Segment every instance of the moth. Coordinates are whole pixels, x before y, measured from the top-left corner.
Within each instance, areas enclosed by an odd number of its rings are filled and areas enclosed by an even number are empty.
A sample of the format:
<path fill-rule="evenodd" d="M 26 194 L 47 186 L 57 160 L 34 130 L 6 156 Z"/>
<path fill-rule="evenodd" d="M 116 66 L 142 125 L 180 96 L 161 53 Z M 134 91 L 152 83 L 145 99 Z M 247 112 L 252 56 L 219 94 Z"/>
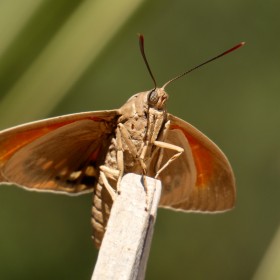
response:
<path fill-rule="evenodd" d="M 167 85 L 197 68 L 242 46 L 243 42 L 227 51 L 170 80 L 161 88 L 157 87 L 154 77 L 148 64 L 144 50 L 144 37 L 140 34 L 139 39 L 141 53 L 154 84 L 154 89 L 133 95 L 120 109 L 79 113 L 56 117 L 17 126 L 0 132 L 0 184 L 10 184 L 20 186 L 27 190 L 77 195 L 93 192 L 92 201 L 92 217 L 93 239 L 96 246 L 100 247 L 115 196 L 118 195 L 118 186 L 123 175 L 130 172 L 160 179 L 163 187 L 160 206 L 183 211 L 212 212 L 219 212 L 229 210 L 234 206 L 236 194 L 235 181 L 232 169 L 228 160 L 221 150 L 206 136 L 190 124 L 166 112 L 166 103 L 168 96 L 165 90 Z"/>

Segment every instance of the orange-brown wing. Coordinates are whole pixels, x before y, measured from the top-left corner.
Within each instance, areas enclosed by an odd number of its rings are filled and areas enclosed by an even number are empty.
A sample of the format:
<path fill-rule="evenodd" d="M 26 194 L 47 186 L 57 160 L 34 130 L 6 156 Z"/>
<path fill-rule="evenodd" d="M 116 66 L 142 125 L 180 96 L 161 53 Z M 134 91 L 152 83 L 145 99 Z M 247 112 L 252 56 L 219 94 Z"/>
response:
<path fill-rule="evenodd" d="M 193 126 L 186 122 L 168 113 L 168 119 L 170 123 L 169 129 L 166 133 L 166 137 L 165 141 L 184 148 L 184 153 L 177 159 L 173 162 L 160 174 L 159 178 L 163 184 L 163 192 L 160 204 L 163 207 L 170 207 L 178 210 L 189 211 L 196 211 L 209 212 L 224 211 L 230 209 L 234 206 L 236 194 L 234 177 L 233 172 L 228 160 L 221 150 L 208 138 Z M 165 155 L 166 151 L 164 149 L 163 160 L 170 158 L 170 155 Z"/>
<path fill-rule="evenodd" d="M 71 194 L 82 193 L 91 191 L 95 184 L 97 172 L 97 166 L 103 158 L 106 151 L 116 123 L 117 111 L 102 111 L 98 112 L 81 113 L 54 118 L 23 125 L 0 132 L 0 183 L 7 183 L 16 184 L 30 190 L 62 192 Z"/>

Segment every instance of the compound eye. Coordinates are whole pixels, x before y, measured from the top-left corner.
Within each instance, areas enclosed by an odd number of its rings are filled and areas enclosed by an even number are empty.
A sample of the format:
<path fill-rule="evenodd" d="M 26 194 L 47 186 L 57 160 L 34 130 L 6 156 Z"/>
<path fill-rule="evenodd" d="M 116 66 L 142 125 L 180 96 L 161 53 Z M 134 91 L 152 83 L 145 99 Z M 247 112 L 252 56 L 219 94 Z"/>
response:
<path fill-rule="evenodd" d="M 154 90 L 152 90 L 149 94 L 148 98 L 148 102 L 150 106 L 153 106 L 157 104 L 159 98 L 157 92 Z"/>

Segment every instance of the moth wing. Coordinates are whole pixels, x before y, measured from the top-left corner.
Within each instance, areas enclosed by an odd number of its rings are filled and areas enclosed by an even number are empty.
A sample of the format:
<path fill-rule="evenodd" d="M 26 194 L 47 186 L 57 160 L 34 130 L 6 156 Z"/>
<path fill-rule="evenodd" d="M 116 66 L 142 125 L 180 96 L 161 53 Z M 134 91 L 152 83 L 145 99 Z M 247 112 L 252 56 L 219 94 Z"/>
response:
<path fill-rule="evenodd" d="M 82 113 L 63 116 L 44 120 L 19 126 L 0 132 L 0 184 L 10 183 L 18 185 L 30 190 L 62 192 L 71 194 L 84 193 L 92 190 L 96 181 L 97 169 L 98 165 L 103 158 L 110 141 L 112 133 L 116 124 L 117 110 L 105 111 Z"/>
<path fill-rule="evenodd" d="M 169 129 L 166 133 L 166 137 L 165 142 L 182 147 L 184 151 L 182 155 L 174 161 L 160 174 L 159 178 L 162 182 L 163 186 L 163 192 L 160 204 L 163 207 L 170 207 L 178 210 L 208 212 L 224 211 L 230 209 L 234 206 L 236 194 L 235 181 L 232 169 L 228 160 L 221 150 L 208 138 L 204 134 L 188 123 L 168 113 L 168 119 L 170 123 Z M 164 162 L 170 158 L 169 151 L 164 150 L 163 157 Z"/>

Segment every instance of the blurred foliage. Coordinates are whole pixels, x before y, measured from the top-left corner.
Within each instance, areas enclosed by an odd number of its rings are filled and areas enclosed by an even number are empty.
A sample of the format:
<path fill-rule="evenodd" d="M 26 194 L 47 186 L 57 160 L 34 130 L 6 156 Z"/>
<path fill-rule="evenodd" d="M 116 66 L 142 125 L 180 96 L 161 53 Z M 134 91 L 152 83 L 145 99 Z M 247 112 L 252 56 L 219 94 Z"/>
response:
<path fill-rule="evenodd" d="M 36 119 L 75 112 L 118 108 L 134 93 L 152 88 L 152 84 L 139 52 L 136 33 L 140 32 L 145 35 L 147 56 L 159 85 L 179 73 L 209 58 L 241 41 L 248 42 L 245 47 L 195 72 L 171 85 L 167 89 L 170 94 L 168 108 L 170 112 L 192 123 L 217 143 L 230 159 L 237 179 L 238 202 L 235 209 L 227 213 L 215 215 L 185 214 L 159 210 L 146 279 L 252 279 L 256 274 L 256 279 L 273 279 L 262 277 L 279 264 L 279 255 L 272 239 L 276 234 L 279 225 L 280 205 L 280 154 L 279 150 L 280 136 L 280 89 L 278 64 L 280 40 L 278 34 L 280 3 L 271 0 L 265 1 L 178 1 L 156 0 L 152 1 L 50 0 L 17 0 L 0 2 L 0 127 L 4 128 Z M 98 253 L 92 245 L 90 220 L 91 196 L 71 197 L 26 192 L 18 188 L 1 186 L 0 197 L 0 279 L 89 279 Z"/>

